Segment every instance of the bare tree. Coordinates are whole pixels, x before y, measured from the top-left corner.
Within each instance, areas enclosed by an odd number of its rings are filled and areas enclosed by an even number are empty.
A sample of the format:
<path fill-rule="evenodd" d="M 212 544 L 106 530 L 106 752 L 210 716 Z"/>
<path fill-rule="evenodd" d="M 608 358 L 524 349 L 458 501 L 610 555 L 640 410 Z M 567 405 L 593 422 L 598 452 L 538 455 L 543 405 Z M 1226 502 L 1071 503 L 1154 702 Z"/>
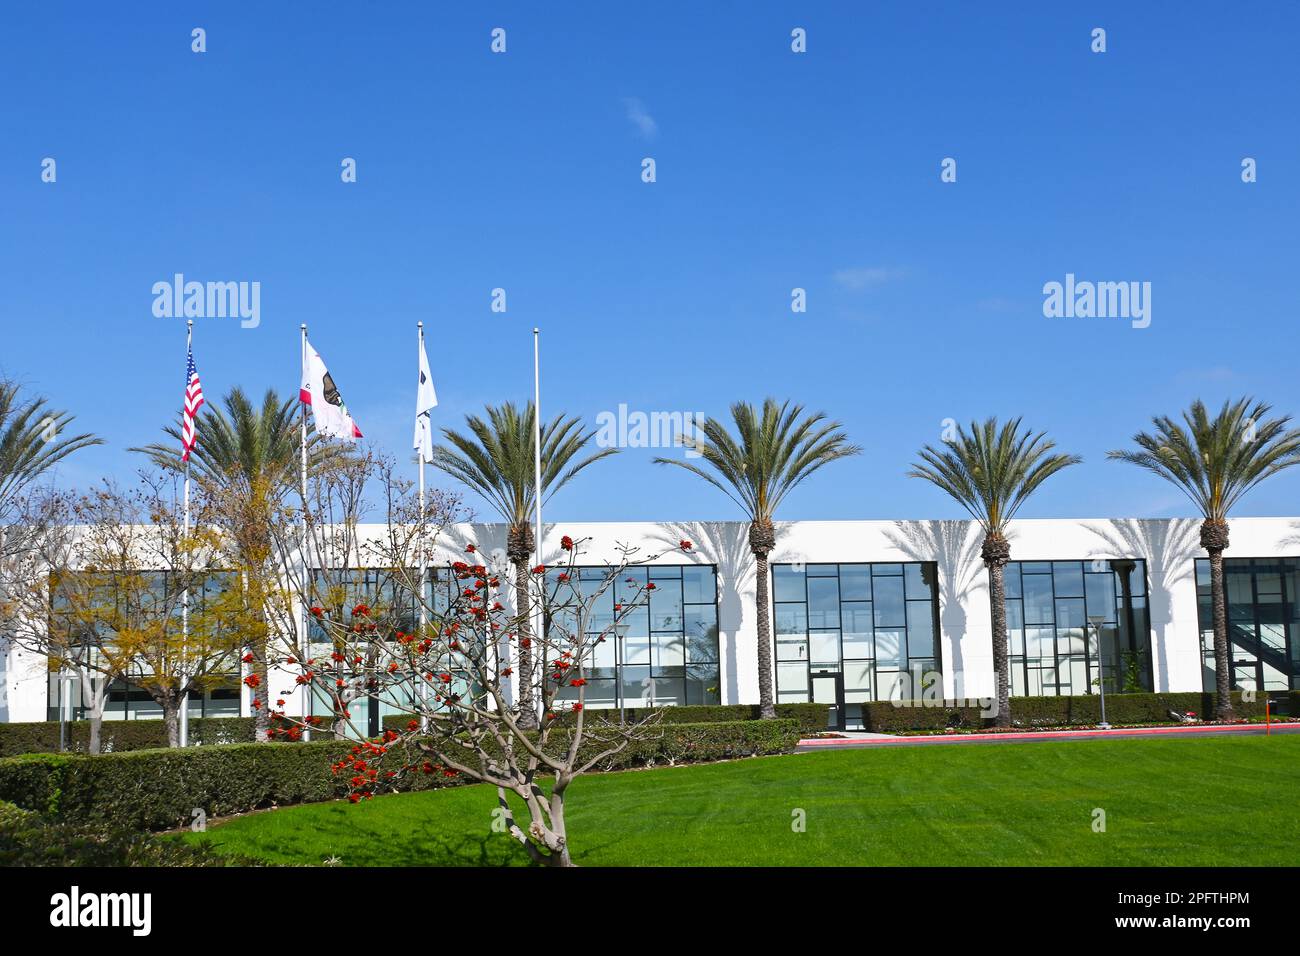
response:
<path fill-rule="evenodd" d="M 437 538 L 455 516 L 456 499 L 437 502 L 422 521 L 407 483 L 394 478 L 390 463 L 373 463 L 367 477 L 380 489 L 388 521 L 379 534 L 360 535 L 353 519 L 364 507 L 354 490 L 359 475 L 339 475 L 329 496 L 322 491 L 307 521 L 310 545 L 330 572 L 306 576 L 288 569 L 296 552 L 290 524 L 276 525 L 271 536 L 282 543 L 290 603 L 307 607 L 315 636 L 309 648 L 290 642 L 274 663 L 279 672 L 298 671 L 293 681 L 316 699 L 328 702 L 334 733 L 356 741 L 350 755 L 333 766 L 348 781 L 354 803 L 392 787 L 405 775 L 437 774 L 483 782 L 497 788 L 500 824 L 536 862 L 554 866 L 572 866 L 564 804 L 572 781 L 645 737 L 654 718 L 625 723 L 588 716 L 587 686 L 629 615 L 645 602 L 655 583 L 626 572 L 660 557 L 618 546 L 616 560 L 582 574 L 578 562 L 583 542 L 561 540 L 566 562 L 550 569 L 537 565 L 529 573 L 525 605 L 506 608 L 498 599 L 515 588 L 485 563 L 473 543 L 462 559 L 446 564 L 446 552 L 438 552 Z M 370 735 L 353 714 L 357 700 L 407 716 L 401 725 Z M 534 675 L 526 685 L 515 679 L 502 643 L 530 641 Z M 309 719 L 278 709 L 271 715 L 299 736 L 311 726 Z M 418 569 L 422 550 L 427 561 L 444 554 L 430 582 L 421 582 Z M 596 605 L 613 589 L 613 614 L 597 614 Z M 537 727 L 527 726 L 530 700 L 540 707 Z M 339 503 L 339 511 L 329 512 L 326 497 Z"/>
<path fill-rule="evenodd" d="M 224 681 L 235 664 L 242 624 L 238 599 L 230 587 L 221 587 L 212 536 L 199 515 L 198 530 L 186 535 L 180 504 L 168 479 L 142 474 L 139 486 L 124 490 L 109 482 L 85 495 L 51 492 L 33 504 L 34 521 L 45 528 L 28 557 L 22 587 L 15 594 L 11 624 L 15 642 L 48 659 L 51 670 L 72 670 L 78 677 L 91 726 L 90 751 L 100 751 L 103 710 L 111 685 L 121 681 L 146 690 L 162 710 L 171 746 L 179 745 L 179 712 L 185 697 Z M 187 629 L 181 622 L 187 598 L 190 604 Z"/>

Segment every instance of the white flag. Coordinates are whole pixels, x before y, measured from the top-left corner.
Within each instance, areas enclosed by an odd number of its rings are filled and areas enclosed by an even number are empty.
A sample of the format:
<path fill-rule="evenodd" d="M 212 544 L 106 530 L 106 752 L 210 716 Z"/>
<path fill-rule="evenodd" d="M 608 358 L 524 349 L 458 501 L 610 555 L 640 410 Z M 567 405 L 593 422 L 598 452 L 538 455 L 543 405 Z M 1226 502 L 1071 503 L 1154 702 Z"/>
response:
<path fill-rule="evenodd" d="M 351 417 L 321 357 L 311 345 L 307 342 L 300 394 L 300 401 L 311 406 L 316 430 L 323 435 L 350 441 L 360 438 L 362 434 Z"/>
<path fill-rule="evenodd" d="M 437 398 L 422 337 L 419 347 L 419 377 L 413 447 L 420 455 L 420 460 L 425 464 L 433 462 L 431 411 L 437 404 Z"/>

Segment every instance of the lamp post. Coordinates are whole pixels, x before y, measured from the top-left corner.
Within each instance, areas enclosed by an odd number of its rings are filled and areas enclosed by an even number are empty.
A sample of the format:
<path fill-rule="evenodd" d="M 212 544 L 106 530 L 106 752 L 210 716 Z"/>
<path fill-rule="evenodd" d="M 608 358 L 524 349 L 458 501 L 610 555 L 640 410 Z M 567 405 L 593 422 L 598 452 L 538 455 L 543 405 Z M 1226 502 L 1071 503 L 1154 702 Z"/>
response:
<path fill-rule="evenodd" d="M 1102 729 L 1111 729 L 1106 717 L 1104 679 L 1104 671 L 1102 655 L 1101 626 L 1106 620 L 1105 615 L 1089 615 L 1088 620 L 1093 626 L 1096 632 L 1097 644 L 1097 660 L 1099 681 L 1101 720 L 1098 726 Z"/>

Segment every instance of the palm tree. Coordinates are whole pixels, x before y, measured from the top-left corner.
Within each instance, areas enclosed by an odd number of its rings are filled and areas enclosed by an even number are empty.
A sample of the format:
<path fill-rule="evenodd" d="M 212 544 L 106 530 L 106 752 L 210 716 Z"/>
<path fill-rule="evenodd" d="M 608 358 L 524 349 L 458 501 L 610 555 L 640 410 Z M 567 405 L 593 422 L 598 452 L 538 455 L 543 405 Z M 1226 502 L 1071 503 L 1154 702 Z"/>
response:
<path fill-rule="evenodd" d="M 70 413 L 49 408 L 44 398 L 39 396 L 23 398 L 18 383 L 0 380 L 0 519 L 4 519 L 25 488 L 63 459 L 82 448 L 103 444 L 103 440 L 89 433 L 65 435 L 66 428 L 74 418 Z"/>
<path fill-rule="evenodd" d="M 861 447 L 850 444 L 840 422 L 830 422 L 822 412 L 806 414 L 803 407 L 766 398 L 760 411 L 748 402 L 734 402 L 730 410 L 735 427 L 734 437 L 722 423 L 708 418 L 698 426 L 701 436 L 679 436 L 680 443 L 703 459 L 709 470 L 688 461 L 658 457 L 655 463 L 681 466 L 719 489 L 741 507 L 749 519 L 749 547 L 756 560 L 756 596 L 760 714 L 765 720 L 776 717 L 772 680 L 772 648 L 768 558 L 776 543 L 774 519 L 778 506 L 796 486 L 827 463 L 861 453 Z"/>
<path fill-rule="evenodd" d="M 1192 500 L 1202 515 L 1200 543 L 1209 556 L 1216 674 L 1216 719 L 1233 719 L 1222 552 L 1229 546 L 1228 513 L 1247 492 L 1268 477 L 1300 462 L 1300 430 L 1288 429 L 1290 416 L 1266 420 L 1272 406 L 1244 397 L 1234 402 L 1226 402 L 1212 420 L 1204 404 L 1197 399 L 1182 415 L 1184 425 L 1164 416 L 1153 417 L 1154 433 L 1140 432 L 1133 439 L 1139 449 L 1110 451 L 1107 458 L 1133 463 L 1174 484 Z"/>
<path fill-rule="evenodd" d="M 193 478 L 201 488 L 218 493 L 225 506 L 221 510 L 236 564 L 246 569 L 264 566 L 272 551 L 269 526 L 276 504 L 298 484 L 301 442 L 297 400 L 280 398 L 274 389 L 268 389 L 258 407 L 240 387 L 233 387 L 221 402 L 222 407 L 204 409 L 196 418 L 197 441 L 191 456 Z M 131 449 L 147 456 L 157 468 L 173 472 L 181 471 L 181 431 L 174 425 L 163 428 L 170 441 Z M 269 687 L 265 611 L 257 606 L 247 609 L 260 639 L 252 641 L 253 666 L 262 687 Z M 311 428 L 307 439 L 310 462 L 319 467 L 346 454 L 344 449 L 323 439 Z M 255 715 L 258 740 L 265 740 L 269 722 L 268 708 L 259 707 Z"/>
<path fill-rule="evenodd" d="M 520 724 L 525 727 L 535 727 L 537 715 L 532 693 L 533 673 L 529 589 L 530 559 L 537 545 L 531 521 L 535 511 L 535 410 L 531 401 L 522 409 L 508 401 L 500 406 L 486 406 L 486 420 L 475 415 L 467 415 L 468 435 L 445 427 L 442 432 L 448 444 L 434 447 L 433 464 L 483 497 L 507 523 L 506 555 L 515 568 L 516 608 L 520 616 L 518 634 Z M 596 430 L 584 431 L 578 418 L 559 415 L 541 427 L 541 486 L 544 502 L 590 464 L 617 452 L 609 447 L 590 455 L 580 456 Z"/>
<path fill-rule="evenodd" d="M 1011 726 L 1009 699 L 1009 662 L 1004 573 L 1012 551 L 1006 535 L 1009 522 L 1032 493 L 1050 476 L 1082 460 L 1079 456 L 1051 453 L 1055 445 L 1043 432 L 1033 433 L 1016 418 L 1000 426 L 994 417 L 981 424 L 972 422 L 969 433 L 959 425 L 954 439 L 945 439 L 942 449 L 926 445 L 919 453 L 922 463 L 913 465 L 907 476 L 926 479 L 953 497 L 977 521 L 985 533 L 980 554 L 989 574 L 993 637 L 993 651 L 997 690 L 997 725 Z"/>

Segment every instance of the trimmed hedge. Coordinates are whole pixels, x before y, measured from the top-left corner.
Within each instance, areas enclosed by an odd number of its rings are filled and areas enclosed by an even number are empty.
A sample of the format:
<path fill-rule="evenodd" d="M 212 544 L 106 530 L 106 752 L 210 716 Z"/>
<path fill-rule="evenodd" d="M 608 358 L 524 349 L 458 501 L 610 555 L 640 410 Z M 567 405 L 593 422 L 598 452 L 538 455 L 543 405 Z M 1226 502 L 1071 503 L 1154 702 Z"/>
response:
<path fill-rule="evenodd" d="M 883 733 L 930 730 L 979 728 L 987 723 L 978 707 L 962 706 L 950 701 L 940 706 L 924 705 L 896 706 L 891 702 L 863 703 L 864 727 L 869 731 Z M 1172 722 L 1168 712 L 1193 713 L 1203 719 L 1213 717 L 1215 694 L 1196 692 L 1170 693 L 1106 694 L 1107 721 L 1116 724 Z M 1100 695 L 1079 695 L 1054 697 L 1011 697 L 1012 726 L 1028 728 L 1092 724 L 1100 721 Z M 1254 702 L 1243 702 L 1241 692 L 1233 691 L 1233 703 L 1238 717 L 1242 720 L 1265 716 L 1265 694 L 1258 694 Z M 1300 712 L 1296 705 L 1300 692 L 1274 692 L 1268 697 L 1275 700 L 1286 698 L 1291 713 Z"/>
<path fill-rule="evenodd" d="M 102 753 L 118 753 L 167 747 L 166 728 L 162 719 L 106 720 L 101 725 Z M 633 721 L 658 713 L 662 724 L 713 723 L 758 720 L 759 705 L 693 706 L 629 709 L 625 712 L 628 720 Z M 59 721 L 0 723 L 0 758 L 22 755 L 59 752 Z M 252 717 L 190 718 L 190 744 L 197 746 L 255 742 L 255 729 Z M 826 730 L 828 707 L 822 704 L 777 704 L 777 718 L 795 721 L 804 735 Z M 72 750 L 85 753 L 88 744 L 90 724 L 87 720 L 69 723 Z M 381 723 L 384 729 L 405 730 L 411 715 L 386 715 Z M 588 710 L 588 719 L 617 720 L 617 710 Z M 312 735 L 318 740 L 331 733 L 327 728 L 315 728 Z M 571 714 L 560 717 L 561 723 L 571 721 Z"/>
<path fill-rule="evenodd" d="M 710 723 L 755 721 L 759 719 L 760 707 L 756 704 L 737 705 L 703 705 L 669 706 L 654 708 L 627 708 L 624 713 L 627 720 L 632 723 L 657 713 L 662 724 Z M 777 719 L 794 721 L 803 734 L 823 732 L 827 729 L 828 707 L 824 703 L 776 704 Z M 592 708 L 586 711 L 588 723 L 593 719 L 617 722 L 619 713 L 618 709 Z M 408 714 L 396 714 L 383 717 L 384 729 L 404 730 L 412 716 Z M 564 713 L 558 719 L 561 725 L 572 722 L 572 713 Z"/>
<path fill-rule="evenodd" d="M 40 814 L 0 801 L 0 866 L 103 867 L 141 866 L 146 867 L 192 867 L 265 866 L 263 862 L 247 858 L 223 856 L 211 847 L 108 827 L 48 822 Z"/>
<path fill-rule="evenodd" d="M 166 725 L 162 719 L 147 718 L 135 720 L 106 720 L 101 723 L 101 749 L 103 753 L 116 753 L 167 747 Z M 0 758 L 33 753 L 59 753 L 59 721 L 20 723 L 0 723 Z M 192 746 L 255 742 L 255 723 L 252 717 L 209 717 L 189 719 L 189 738 Z M 69 723 L 72 749 L 78 752 L 87 752 L 90 732 L 90 721 L 75 721 Z M 329 734 L 328 729 L 314 728 L 313 735 Z"/>
<path fill-rule="evenodd" d="M 212 818 L 261 808 L 334 799 L 346 793 L 345 781 L 332 775 L 329 764 L 351 751 L 352 742 L 326 741 L 294 744 L 234 744 L 182 749 L 146 750 L 99 755 L 37 754 L 0 759 L 0 799 L 43 814 L 51 822 L 115 826 L 136 830 L 160 830 L 190 825 L 197 808 Z M 801 735 L 794 720 L 670 724 L 605 761 L 598 769 L 609 770 L 790 752 Z M 412 773 L 391 789 L 422 790 L 447 786 L 447 777 Z"/>

